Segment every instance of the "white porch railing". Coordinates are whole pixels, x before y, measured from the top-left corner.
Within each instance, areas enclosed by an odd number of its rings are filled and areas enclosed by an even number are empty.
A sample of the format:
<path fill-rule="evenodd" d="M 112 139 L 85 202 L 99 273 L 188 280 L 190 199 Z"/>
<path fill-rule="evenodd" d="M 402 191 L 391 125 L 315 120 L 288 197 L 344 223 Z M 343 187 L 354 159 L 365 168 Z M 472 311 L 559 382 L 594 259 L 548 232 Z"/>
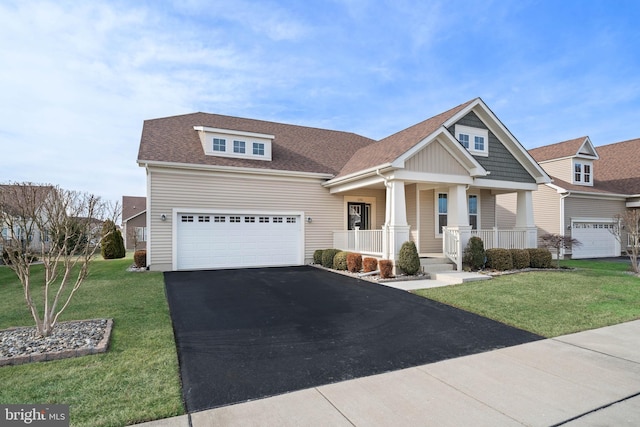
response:
<path fill-rule="evenodd" d="M 470 230 L 470 236 L 476 236 L 482 239 L 483 243 L 484 249 L 500 248 L 509 249 L 523 249 L 536 247 L 537 232 L 535 227 L 530 228 L 510 229 L 499 229 L 495 227 L 491 229 L 475 230 Z M 464 247 L 460 237 L 460 231 L 456 228 L 445 227 L 443 230 L 443 251 L 444 255 L 457 265 L 459 271 L 462 265 L 462 259 Z"/>
<path fill-rule="evenodd" d="M 351 230 L 333 231 L 333 247 L 347 251 L 373 255 L 378 256 L 382 256 L 383 252 L 384 230 L 380 229 L 374 230 Z"/>

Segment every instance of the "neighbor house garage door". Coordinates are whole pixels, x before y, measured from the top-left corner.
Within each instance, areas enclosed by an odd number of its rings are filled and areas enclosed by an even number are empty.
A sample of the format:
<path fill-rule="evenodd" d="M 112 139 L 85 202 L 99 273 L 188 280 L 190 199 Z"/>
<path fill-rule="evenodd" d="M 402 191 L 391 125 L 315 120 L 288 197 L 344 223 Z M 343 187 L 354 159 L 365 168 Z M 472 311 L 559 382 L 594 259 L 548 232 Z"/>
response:
<path fill-rule="evenodd" d="M 612 233 L 614 224 L 610 222 L 604 222 L 574 221 L 572 224 L 572 237 L 578 240 L 583 245 L 572 247 L 572 258 L 592 258 L 620 256 L 620 246 L 614 234 Z"/>
<path fill-rule="evenodd" d="M 300 215 L 279 215 L 200 213 L 190 213 L 177 213 L 177 234 L 176 251 L 177 269 L 202 269 L 294 265 L 304 264 L 303 247 L 303 229 Z"/>

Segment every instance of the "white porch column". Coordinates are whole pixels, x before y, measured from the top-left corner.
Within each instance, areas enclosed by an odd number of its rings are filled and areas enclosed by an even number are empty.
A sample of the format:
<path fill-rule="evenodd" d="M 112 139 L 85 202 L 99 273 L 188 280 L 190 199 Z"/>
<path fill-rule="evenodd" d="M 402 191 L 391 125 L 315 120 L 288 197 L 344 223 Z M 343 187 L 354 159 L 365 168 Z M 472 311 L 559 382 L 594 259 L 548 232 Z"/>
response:
<path fill-rule="evenodd" d="M 387 239 L 384 245 L 385 254 L 384 252 L 383 257 L 394 261 L 394 269 L 402 243 L 409 241 L 409 227 L 406 216 L 406 210 L 405 187 L 403 181 L 392 180 L 387 182 L 386 197 L 386 221 L 384 226 Z"/>
<path fill-rule="evenodd" d="M 447 218 L 448 226 L 458 230 L 459 234 L 459 239 L 457 251 L 458 256 L 457 263 L 457 270 L 462 271 L 462 254 L 471 236 L 471 226 L 469 225 L 468 204 L 466 189 L 466 185 L 457 185 L 449 187 L 448 213 Z"/>
<path fill-rule="evenodd" d="M 535 225 L 533 209 L 533 191 L 518 191 L 517 194 L 516 223 L 516 228 L 526 230 L 527 236 L 527 247 L 532 248 L 537 247 L 537 229 Z"/>

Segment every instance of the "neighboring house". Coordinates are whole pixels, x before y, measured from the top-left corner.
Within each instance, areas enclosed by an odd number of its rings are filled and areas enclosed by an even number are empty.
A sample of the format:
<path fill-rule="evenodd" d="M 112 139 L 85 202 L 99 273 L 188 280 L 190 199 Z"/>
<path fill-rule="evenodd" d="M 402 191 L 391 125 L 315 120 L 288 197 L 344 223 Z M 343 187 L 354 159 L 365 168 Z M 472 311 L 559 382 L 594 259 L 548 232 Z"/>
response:
<path fill-rule="evenodd" d="M 43 233 L 39 231 L 34 223 L 32 216 L 24 216 L 25 212 L 38 211 L 40 206 L 48 199 L 52 186 L 44 186 L 20 184 L 10 184 L 8 185 L 0 185 L 0 255 L 5 248 L 10 246 L 33 250 L 40 250 L 43 244 L 48 246 L 49 238 L 48 233 Z"/>
<path fill-rule="evenodd" d="M 147 172 L 147 259 L 151 270 L 167 270 L 296 265 L 312 262 L 314 250 L 333 247 L 396 261 L 401 244 L 411 238 L 422 256 L 448 256 L 460 269 L 462 250 L 471 234 L 481 235 L 487 247 L 536 247 L 536 230 L 533 218 L 533 194 L 540 184 L 550 183 L 550 178 L 479 97 L 378 141 L 351 133 L 203 113 L 197 113 L 144 121 L 137 163 Z M 513 193 L 518 207 L 513 229 L 503 229 L 496 219 L 496 194 Z"/>
<path fill-rule="evenodd" d="M 588 258 L 617 256 L 621 255 L 621 244 L 612 232 L 618 224 L 615 217 L 627 208 L 640 208 L 640 139 L 632 140 L 596 147 L 592 143 L 588 136 L 533 149 L 528 151 L 552 178 L 554 182 L 542 184 L 533 197 L 535 221 L 540 235 L 548 233 L 567 235 L 578 240 L 581 244 L 562 252 L 561 256 L 571 255 L 572 258 Z M 508 194 L 498 198 L 498 217 L 505 223 L 513 223 L 515 204 L 514 198 Z"/>
<path fill-rule="evenodd" d="M 122 196 L 122 225 L 125 247 L 127 250 L 146 249 L 147 232 L 146 197 L 128 196 Z"/>

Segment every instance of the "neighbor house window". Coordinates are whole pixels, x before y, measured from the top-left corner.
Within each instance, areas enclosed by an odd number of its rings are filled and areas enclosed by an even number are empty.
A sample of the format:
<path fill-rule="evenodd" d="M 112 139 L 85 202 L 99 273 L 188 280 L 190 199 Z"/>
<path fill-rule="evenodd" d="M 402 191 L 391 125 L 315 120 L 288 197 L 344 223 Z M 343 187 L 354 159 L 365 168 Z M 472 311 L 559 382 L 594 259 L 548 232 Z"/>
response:
<path fill-rule="evenodd" d="M 225 152 L 226 150 L 226 139 L 214 138 L 213 141 L 213 151 Z"/>
<path fill-rule="evenodd" d="M 253 154 L 256 155 L 264 156 L 265 154 L 265 147 L 264 143 L 253 143 Z"/>
<path fill-rule="evenodd" d="M 443 228 L 447 226 L 447 215 L 448 211 L 447 194 L 445 193 L 438 193 L 438 229 L 437 231 L 439 235 L 443 233 Z"/>
<path fill-rule="evenodd" d="M 146 227 L 135 227 L 135 231 L 136 239 L 138 242 L 146 242 Z"/>
<path fill-rule="evenodd" d="M 240 141 L 236 140 L 234 141 L 233 152 L 236 153 L 244 154 L 246 150 L 245 145 L 246 145 L 245 141 Z"/>
<path fill-rule="evenodd" d="M 469 195 L 468 198 L 469 223 L 472 229 L 477 230 L 478 220 L 478 195 Z"/>
<path fill-rule="evenodd" d="M 574 184 L 592 185 L 592 163 L 579 162 L 575 161 L 574 164 Z"/>

